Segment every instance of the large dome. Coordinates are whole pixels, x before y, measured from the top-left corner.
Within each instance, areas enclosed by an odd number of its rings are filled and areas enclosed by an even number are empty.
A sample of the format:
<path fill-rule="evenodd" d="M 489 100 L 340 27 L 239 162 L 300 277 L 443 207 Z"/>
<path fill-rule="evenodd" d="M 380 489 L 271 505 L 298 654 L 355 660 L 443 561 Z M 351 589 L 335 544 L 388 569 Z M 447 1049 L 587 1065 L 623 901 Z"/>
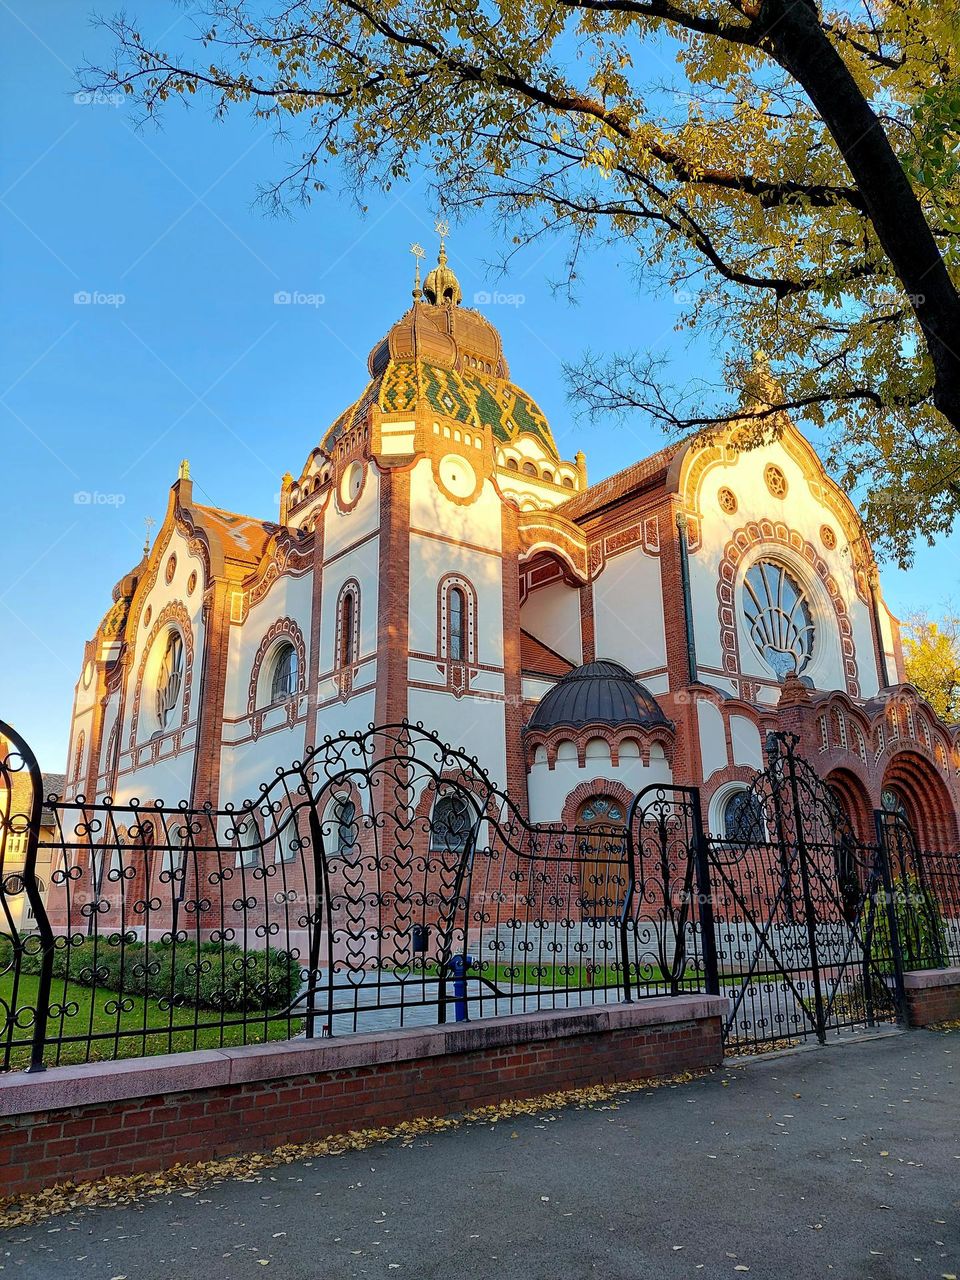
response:
<path fill-rule="evenodd" d="M 414 303 L 370 352 L 368 363 L 371 380 L 358 400 L 337 418 L 321 442 L 328 453 L 341 435 L 363 421 L 374 403 L 385 414 L 410 414 L 422 405 L 430 411 L 476 429 L 491 428 L 495 441 L 506 445 L 524 433 L 537 437 L 550 456 L 559 461 L 559 454 L 544 413 L 528 394 L 511 382 L 499 332 L 479 311 L 459 306 L 459 285 L 445 262 L 427 277 L 426 299 L 416 292 Z"/>
<path fill-rule="evenodd" d="M 575 727 L 596 723 L 615 725 L 633 724 L 646 729 L 671 725 L 653 695 L 621 664 L 607 660 L 598 660 L 578 667 L 568 673 L 540 700 L 525 729 L 545 731 L 561 725 Z"/>

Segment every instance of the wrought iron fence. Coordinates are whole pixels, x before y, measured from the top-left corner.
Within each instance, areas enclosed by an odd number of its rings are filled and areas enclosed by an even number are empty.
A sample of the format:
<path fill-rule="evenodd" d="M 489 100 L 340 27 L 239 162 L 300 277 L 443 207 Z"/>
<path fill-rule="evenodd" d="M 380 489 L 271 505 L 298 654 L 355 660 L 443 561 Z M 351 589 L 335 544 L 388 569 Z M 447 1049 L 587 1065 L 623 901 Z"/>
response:
<path fill-rule="evenodd" d="M 253 801 L 220 809 L 51 798 L 52 830 L 38 835 L 39 775 L 24 743 L 0 724 L 10 748 L 1 766 L 10 781 L 0 854 L 0 1066 L 43 1065 L 347 1032 L 599 1002 L 680 991 L 697 981 L 685 955 L 689 936 L 684 893 L 690 874 L 683 837 L 667 836 L 672 800 L 665 789 L 638 809 L 634 828 L 532 826 L 473 759 L 420 728 L 401 723 L 326 740 L 309 758 L 277 773 Z M 29 834 L 26 856 L 13 871 L 13 835 Z M 37 893 L 38 861 L 49 863 L 46 898 Z M 12 809 L 16 777 L 24 780 L 21 813 Z M 33 919 L 15 910 L 29 888 Z M 655 809 L 663 838 L 652 835 Z"/>
<path fill-rule="evenodd" d="M 727 1044 L 745 1048 L 897 1019 L 903 1007 L 902 969 L 960 963 L 960 855 L 921 850 L 901 815 L 878 815 L 876 843 L 857 841 L 835 796 L 785 735 L 770 735 L 768 764 L 747 791 L 732 840 L 707 839 L 696 788 L 653 785 L 635 796 L 625 824 L 576 828 L 531 824 L 473 758 L 406 722 L 325 740 L 307 759 L 277 772 L 252 801 L 220 809 L 52 797 L 43 827 L 40 773 L 24 741 L 0 722 L 0 1070 L 343 1033 L 701 991 L 728 995 Z"/>

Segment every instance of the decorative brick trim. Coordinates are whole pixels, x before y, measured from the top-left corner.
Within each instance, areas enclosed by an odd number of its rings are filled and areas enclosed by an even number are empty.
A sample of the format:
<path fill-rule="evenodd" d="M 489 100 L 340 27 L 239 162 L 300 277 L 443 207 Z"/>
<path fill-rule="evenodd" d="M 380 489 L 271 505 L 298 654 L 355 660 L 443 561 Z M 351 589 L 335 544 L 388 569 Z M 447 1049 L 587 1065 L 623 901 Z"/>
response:
<path fill-rule="evenodd" d="M 251 715 L 258 710 L 257 701 L 257 692 L 261 669 L 268 655 L 280 639 L 287 640 L 293 645 L 296 655 L 298 667 L 298 680 L 296 694 L 301 695 L 306 689 L 306 649 L 303 636 L 298 623 L 287 615 L 274 621 L 262 638 L 253 662 L 248 688 L 247 713 Z"/>
<path fill-rule="evenodd" d="M 354 681 L 360 662 L 360 626 L 361 588 L 358 579 L 351 577 L 342 586 L 338 594 L 336 605 L 335 660 L 335 677 L 341 699 L 346 699 L 352 691 Z M 352 660 L 348 664 L 345 659 L 346 639 L 344 632 L 344 619 L 345 603 L 348 597 L 352 599 L 351 636 Z"/>
<path fill-rule="evenodd" d="M 143 647 L 136 680 L 129 736 L 129 749 L 134 750 L 137 745 L 137 736 L 145 670 L 156 641 L 161 632 L 171 625 L 175 625 L 180 629 L 184 643 L 184 670 L 181 694 L 181 730 L 187 725 L 194 667 L 194 634 L 189 614 L 180 600 L 167 603 L 157 617 Z"/>
<path fill-rule="evenodd" d="M 447 691 L 457 698 L 470 691 L 470 686 L 479 669 L 477 662 L 477 640 L 478 594 L 472 580 L 459 573 L 446 573 L 439 579 L 437 591 L 437 669 L 444 675 Z M 454 588 L 460 589 L 464 595 L 466 610 L 463 639 L 464 645 L 464 657 L 456 660 L 449 655 L 449 593 Z"/>
<path fill-rule="evenodd" d="M 720 564 L 717 590 L 721 645 L 725 672 L 738 677 L 741 669 L 734 593 L 738 568 L 746 552 L 759 545 L 786 546 L 802 557 L 822 582 L 834 608 L 839 633 L 847 694 L 855 698 L 860 694 L 857 665 L 852 629 L 845 602 L 836 581 L 826 563 L 813 544 L 782 522 L 765 519 L 751 522 L 737 530 L 727 544 Z"/>
<path fill-rule="evenodd" d="M 636 742 L 639 748 L 639 758 L 644 766 L 649 766 L 653 744 L 661 746 L 668 764 L 672 763 L 674 744 L 674 730 L 663 726 L 647 728 L 634 724 L 611 725 L 605 722 L 596 722 L 576 727 L 560 725 L 544 730 L 525 730 L 523 737 L 528 770 L 532 765 L 536 749 L 542 746 L 546 749 L 548 767 L 551 771 L 555 768 L 558 749 L 562 743 L 572 742 L 576 745 L 579 768 L 585 767 L 587 742 L 600 738 L 610 747 L 611 767 L 620 767 L 619 753 L 625 741 Z"/>
<path fill-rule="evenodd" d="M 580 809 L 590 800 L 599 796 L 608 796 L 622 805 L 625 818 L 635 795 L 621 782 L 600 777 L 580 784 L 565 797 L 561 815 L 561 825 L 568 830 L 576 826 Z"/>

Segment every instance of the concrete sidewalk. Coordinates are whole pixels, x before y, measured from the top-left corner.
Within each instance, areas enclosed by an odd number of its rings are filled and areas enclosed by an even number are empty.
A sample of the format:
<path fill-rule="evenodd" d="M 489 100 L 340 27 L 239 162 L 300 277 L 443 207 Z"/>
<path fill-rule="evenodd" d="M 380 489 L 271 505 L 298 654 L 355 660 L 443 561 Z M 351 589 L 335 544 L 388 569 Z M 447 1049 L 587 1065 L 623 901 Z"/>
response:
<path fill-rule="evenodd" d="M 796 1280 L 830 1276 L 879 1280 L 960 1275 L 960 1033 L 913 1032 L 735 1064 L 700 1082 L 627 1095 L 614 1104 L 521 1117 L 434 1134 L 405 1148 L 396 1143 L 265 1171 L 262 1177 L 114 1209 L 89 1210 L 2 1233 L 0 1272 L 24 1280 L 221 1280 L 345 1280 L 361 1277 L 425 1280 L 556 1280 L 560 1277 L 649 1280 L 666 1277 Z"/>

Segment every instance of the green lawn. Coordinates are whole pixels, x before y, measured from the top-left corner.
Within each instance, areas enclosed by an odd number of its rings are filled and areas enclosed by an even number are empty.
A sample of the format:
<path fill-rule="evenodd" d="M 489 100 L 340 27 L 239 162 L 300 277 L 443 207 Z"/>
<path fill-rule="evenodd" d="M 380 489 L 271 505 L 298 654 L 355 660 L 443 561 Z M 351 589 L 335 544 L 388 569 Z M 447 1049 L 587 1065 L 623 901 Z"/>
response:
<path fill-rule="evenodd" d="M 195 1031 L 192 1027 L 176 1030 L 198 1019 L 214 1024 L 219 1016 L 214 1011 L 186 1006 L 164 1009 L 157 1000 L 130 996 L 133 1007 L 129 1011 L 108 1013 L 105 1007 L 116 998 L 114 992 L 53 979 L 50 1005 L 75 1004 L 78 1010 L 63 1019 L 50 1016 L 47 1036 L 82 1037 L 76 1041 L 49 1047 L 45 1059 L 46 1065 L 69 1064 L 247 1044 L 286 1039 L 299 1034 L 304 1020 L 279 1018 L 268 1023 L 251 1019 L 246 1025 L 211 1026 Z M 17 1007 L 25 1009 L 35 1006 L 39 978 L 23 975 L 18 986 Z M 0 975 L 0 1012 L 11 1003 L 13 985 L 11 974 Z M 15 1069 L 29 1065 L 30 1046 L 19 1046 L 12 1051 L 10 1067 Z M 142 1028 L 172 1025 L 171 1030 L 144 1032 Z M 106 1039 L 86 1039 L 90 1035 L 106 1034 Z M 228 1020 L 236 1022 L 241 1015 L 227 1014 Z M 118 1043 L 113 1039 L 118 1027 L 122 1035 Z M 0 1027 L 0 1045 L 4 1034 Z"/>

